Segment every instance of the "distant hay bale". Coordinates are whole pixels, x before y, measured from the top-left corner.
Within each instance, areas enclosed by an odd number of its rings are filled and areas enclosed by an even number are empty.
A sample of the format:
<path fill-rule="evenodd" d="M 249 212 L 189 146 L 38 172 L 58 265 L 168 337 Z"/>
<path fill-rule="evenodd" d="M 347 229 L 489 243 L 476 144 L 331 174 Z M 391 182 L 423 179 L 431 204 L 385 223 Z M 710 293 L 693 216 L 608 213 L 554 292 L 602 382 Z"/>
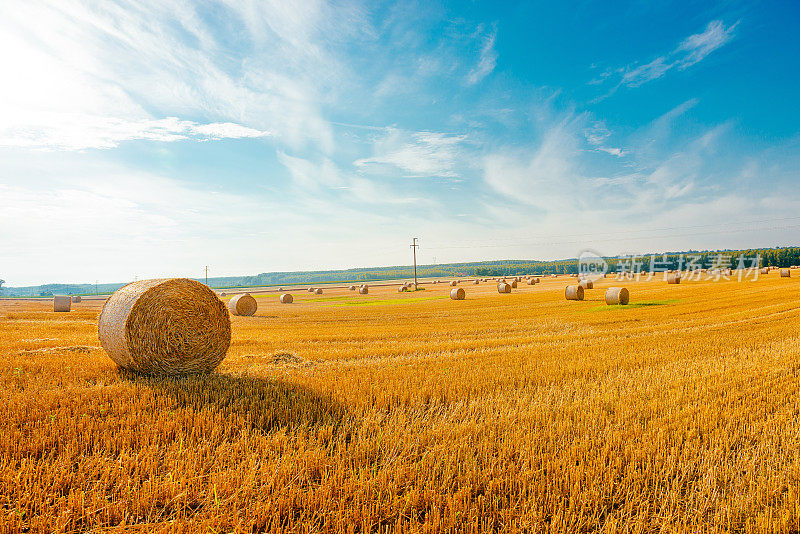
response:
<path fill-rule="evenodd" d="M 231 342 L 231 322 L 225 304 L 205 285 L 191 279 L 158 279 L 138 281 L 127 285 L 116 292 L 105 302 L 98 321 L 98 332 L 102 347 L 115 363 L 122 368 L 150 375 L 178 375 L 212 372 L 225 357 Z"/>
<path fill-rule="evenodd" d="M 455 288 L 451 290 L 450 294 L 450 298 L 453 300 L 464 300 L 465 298 L 465 290 L 462 288 Z"/>
<path fill-rule="evenodd" d="M 681 280 L 681 278 L 680 274 L 676 274 L 674 273 L 672 274 L 668 274 L 667 279 L 667 283 L 670 284 L 680 284 Z"/>
<path fill-rule="evenodd" d="M 478 285 L 480 283 L 478 279 L 474 280 L 474 285 Z"/>
<path fill-rule="evenodd" d="M 589 279 L 584 279 L 579 282 L 579 285 L 585 289 L 593 289 L 593 281 Z"/>
<path fill-rule="evenodd" d="M 293 297 L 291 294 L 285 293 L 287 294 L 282 294 L 280 297 L 280 302 L 284 304 L 289 304 L 293 303 Z"/>
<path fill-rule="evenodd" d="M 510 284 L 512 288 L 517 288 L 518 286 L 518 282 L 515 278 L 515 280 L 512 280 L 512 282 Z"/>
<path fill-rule="evenodd" d="M 71 308 L 72 298 L 69 296 L 54 296 L 53 301 L 53 312 L 70 312 Z"/>
<path fill-rule="evenodd" d="M 579 300 L 579 301 L 584 299 L 584 288 L 579 285 L 571 285 L 565 287 L 565 298 L 568 300 Z"/>
<path fill-rule="evenodd" d="M 791 276 L 791 272 L 790 269 L 788 269 L 784 268 L 780 270 L 780 276 L 783 277 L 789 277 Z"/>
<path fill-rule="evenodd" d="M 611 287 L 606 290 L 605 296 L 605 301 L 607 305 L 627 305 L 629 301 L 629 292 L 627 288 L 621 287 Z"/>
<path fill-rule="evenodd" d="M 369 290 L 368 286 L 364 285 L 358 289 L 359 294 L 368 294 Z"/>
<path fill-rule="evenodd" d="M 527 284 L 530 285 L 535 285 L 535 279 L 531 278 L 527 280 Z"/>
<path fill-rule="evenodd" d="M 407 289 L 407 287 L 405 286 L 401 286 L 396 290 L 399 292 L 405 292 Z"/>
<path fill-rule="evenodd" d="M 231 314 L 237 316 L 250 316 L 254 315 L 258 307 L 256 300 L 248 293 L 233 296 L 228 303 L 228 308 Z"/>
<path fill-rule="evenodd" d="M 763 275 L 769 274 L 769 268 L 767 267 L 765 267 L 760 269 L 760 274 L 765 274 Z"/>
<path fill-rule="evenodd" d="M 356 290 L 356 286 L 355 285 L 351 285 L 350 287 L 349 285 L 349 289 L 350 291 L 354 291 Z"/>
<path fill-rule="evenodd" d="M 76 296 L 72 296 L 71 299 L 72 303 L 79 303 L 82 301 L 82 297 L 78 295 L 74 295 Z"/>
<path fill-rule="evenodd" d="M 450 284 L 450 286 L 454 286 L 453 287 L 457 285 L 457 281 L 451 281 Z"/>
<path fill-rule="evenodd" d="M 316 288 L 310 287 L 309 287 L 307 291 L 310 293 L 314 293 L 315 289 Z"/>
<path fill-rule="evenodd" d="M 512 289 L 510 284 L 504 282 L 500 282 L 498 285 L 498 292 L 502 294 L 507 293 L 511 293 L 511 289 Z"/>
<path fill-rule="evenodd" d="M 323 294 L 323 289 L 321 288 L 317 288 L 314 290 L 314 294 L 320 295 Z"/>

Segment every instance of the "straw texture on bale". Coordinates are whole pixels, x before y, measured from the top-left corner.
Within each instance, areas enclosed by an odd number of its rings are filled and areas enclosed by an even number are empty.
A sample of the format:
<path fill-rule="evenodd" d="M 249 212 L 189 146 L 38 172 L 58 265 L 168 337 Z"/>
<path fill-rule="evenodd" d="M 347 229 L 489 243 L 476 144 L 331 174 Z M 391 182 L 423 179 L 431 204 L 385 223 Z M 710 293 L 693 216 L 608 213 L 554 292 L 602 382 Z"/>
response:
<path fill-rule="evenodd" d="M 680 284 L 681 280 L 681 278 L 680 274 L 669 274 L 667 277 L 667 283 L 670 284 Z"/>
<path fill-rule="evenodd" d="M 629 292 L 627 288 L 621 287 L 611 287 L 606 290 L 605 296 L 605 300 L 606 304 L 611 305 L 627 305 L 629 301 Z"/>
<path fill-rule="evenodd" d="M 72 298 L 69 296 L 54 296 L 53 303 L 53 312 L 69 312 L 71 309 Z"/>
<path fill-rule="evenodd" d="M 359 294 L 368 294 L 369 290 L 368 286 L 363 286 L 358 289 Z"/>
<path fill-rule="evenodd" d="M 288 294 L 282 294 L 280 297 L 280 302 L 284 304 L 289 304 L 293 303 L 293 297 L 292 295 L 287 293 Z"/>
<path fill-rule="evenodd" d="M 579 285 L 571 285 L 565 287 L 565 298 L 568 300 L 584 300 L 584 288 Z"/>
<path fill-rule="evenodd" d="M 588 279 L 584 279 L 578 284 L 585 289 L 593 289 L 593 281 Z"/>
<path fill-rule="evenodd" d="M 149 375 L 179 375 L 212 372 L 225 357 L 231 342 L 231 323 L 226 305 L 206 286 L 191 279 L 156 279 L 139 281 L 127 285 L 117 291 L 106 302 L 99 317 L 98 329 L 101 345 L 114 362 L 122 368 Z"/>
<path fill-rule="evenodd" d="M 502 282 L 498 284 L 498 292 L 501 293 L 511 293 L 511 287 L 508 283 Z"/>
<path fill-rule="evenodd" d="M 72 303 L 79 303 L 82 301 L 82 297 L 77 295 L 76 296 L 72 296 L 71 299 Z"/>
<path fill-rule="evenodd" d="M 462 288 L 455 288 L 451 290 L 450 294 L 450 298 L 453 300 L 464 300 L 465 296 L 465 290 Z"/>
<path fill-rule="evenodd" d="M 237 316 L 250 316 L 254 315 L 258 307 L 256 300 L 248 293 L 233 296 L 228 303 L 228 308 L 231 314 Z"/>
<path fill-rule="evenodd" d="M 314 291 L 315 294 L 319 295 L 323 294 L 323 292 L 322 288 L 316 288 Z"/>
<path fill-rule="evenodd" d="M 791 275 L 791 273 L 790 269 L 785 269 L 785 268 L 780 270 L 780 276 L 783 277 L 790 277 Z"/>

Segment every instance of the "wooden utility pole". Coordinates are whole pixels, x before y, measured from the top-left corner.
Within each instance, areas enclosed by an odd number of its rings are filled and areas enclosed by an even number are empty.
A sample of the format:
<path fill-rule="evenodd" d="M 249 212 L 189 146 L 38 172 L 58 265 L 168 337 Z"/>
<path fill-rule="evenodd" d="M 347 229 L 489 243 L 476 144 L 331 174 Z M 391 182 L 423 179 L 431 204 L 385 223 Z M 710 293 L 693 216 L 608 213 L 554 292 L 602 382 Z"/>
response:
<path fill-rule="evenodd" d="M 417 288 L 417 277 L 416 254 L 416 249 L 420 246 L 416 243 L 418 238 L 414 237 L 412 243 L 410 246 L 411 247 L 413 252 L 414 272 L 414 277 L 415 283 L 414 281 L 415 291 Z"/>

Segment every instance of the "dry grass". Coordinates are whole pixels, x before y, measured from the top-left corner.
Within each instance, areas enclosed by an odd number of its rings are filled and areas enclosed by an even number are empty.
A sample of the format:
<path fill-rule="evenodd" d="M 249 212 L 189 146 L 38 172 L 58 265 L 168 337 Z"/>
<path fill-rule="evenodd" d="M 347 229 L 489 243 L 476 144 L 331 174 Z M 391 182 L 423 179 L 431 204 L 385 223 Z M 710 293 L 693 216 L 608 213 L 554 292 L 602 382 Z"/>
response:
<path fill-rule="evenodd" d="M 795 279 L 781 279 L 776 271 L 755 282 L 625 282 L 632 295 L 631 306 L 607 307 L 602 297 L 614 279 L 599 279 L 582 302 L 564 300 L 565 278 L 546 280 L 501 296 L 494 285 L 472 287 L 468 300 L 455 304 L 448 297 L 450 285 L 426 285 L 426 296 L 445 297 L 419 301 L 386 286 L 364 296 L 342 289 L 327 289 L 325 298 L 310 294 L 282 307 L 274 295 L 259 297 L 256 317 L 233 319 L 233 345 L 217 374 L 199 378 L 155 379 L 122 375 L 99 347 L 95 330 L 99 304 L 85 299 L 68 314 L 52 313 L 52 303 L 0 302 L 0 530 L 7 532 L 157 531 L 244 532 L 493 532 L 796 532 L 800 526 L 800 333 L 800 306 Z M 339 306 L 327 296 L 376 301 L 374 306 Z"/>

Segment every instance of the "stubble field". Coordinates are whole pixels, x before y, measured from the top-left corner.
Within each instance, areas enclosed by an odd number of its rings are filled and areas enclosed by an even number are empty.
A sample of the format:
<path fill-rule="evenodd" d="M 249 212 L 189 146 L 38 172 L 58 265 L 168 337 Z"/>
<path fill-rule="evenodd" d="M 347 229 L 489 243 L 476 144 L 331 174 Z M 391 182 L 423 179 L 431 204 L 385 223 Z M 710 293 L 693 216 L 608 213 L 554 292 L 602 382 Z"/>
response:
<path fill-rule="evenodd" d="M 53 314 L 51 302 L 0 301 L 0 531 L 11 532 L 523 532 L 797 532 L 800 527 L 800 281 L 773 273 L 754 281 L 624 282 L 602 279 L 581 303 L 563 300 L 564 276 L 499 295 L 494 284 L 464 284 L 467 300 L 449 301 L 449 285 L 426 285 L 425 291 L 399 295 L 394 287 L 371 289 L 369 296 L 328 288 L 322 296 L 295 292 L 295 304 L 281 306 L 275 294 L 257 297 L 259 309 L 255 317 L 233 317 L 233 343 L 227 358 L 213 376 L 178 379 L 141 378 L 120 373 L 99 346 L 96 328 L 101 301 L 74 303 L 72 313 Z M 626 285 L 632 293 L 629 307 L 605 306 L 604 287 Z"/>

